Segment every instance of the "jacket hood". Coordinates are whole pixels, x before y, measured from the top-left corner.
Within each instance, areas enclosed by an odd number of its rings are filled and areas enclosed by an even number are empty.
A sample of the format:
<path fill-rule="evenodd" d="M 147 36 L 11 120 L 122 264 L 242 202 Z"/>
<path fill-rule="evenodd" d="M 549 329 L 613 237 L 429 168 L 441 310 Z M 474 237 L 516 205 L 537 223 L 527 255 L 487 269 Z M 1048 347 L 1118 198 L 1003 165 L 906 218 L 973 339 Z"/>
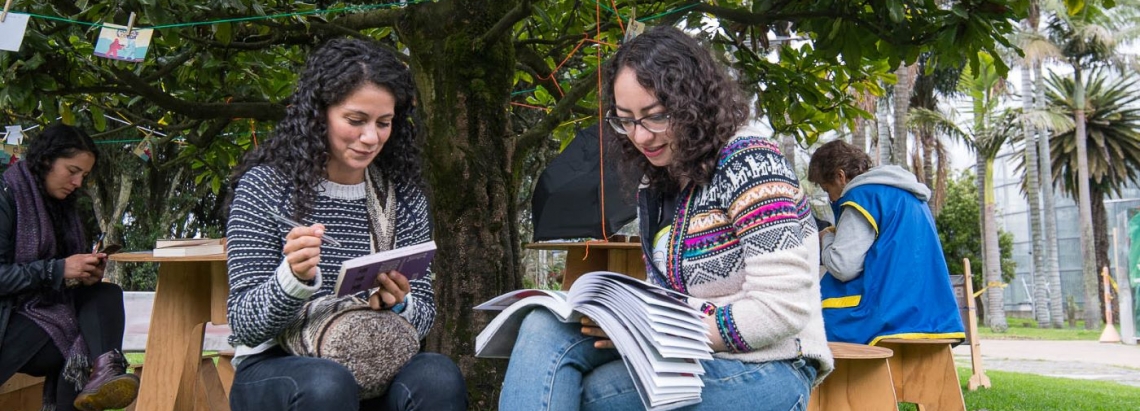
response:
<path fill-rule="evenodd" d="M 885 165 L 872 168 L 863 174 L 856 177 L 849 182 L 844 189 L 842 195 L 846 195 L 848 191 L 857 186 L 874 184 L 894 187 L 905 190 L 911 193 L 920 200 L 925 202 L 929 200 L 931 193 L 930 189 L 923 184 L 917 181 L 915 175 L 896 165 Z"/>

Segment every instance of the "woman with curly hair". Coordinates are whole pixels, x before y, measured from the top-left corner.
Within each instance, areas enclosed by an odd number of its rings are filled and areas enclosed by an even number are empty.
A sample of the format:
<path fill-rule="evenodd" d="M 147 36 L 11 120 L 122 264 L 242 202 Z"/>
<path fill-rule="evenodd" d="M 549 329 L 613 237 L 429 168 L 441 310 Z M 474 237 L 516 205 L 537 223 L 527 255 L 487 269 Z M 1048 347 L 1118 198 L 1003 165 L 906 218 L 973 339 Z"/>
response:
<path fill-rule="evenodd" d="M 86 241 L 76 204 L 84 181 L 96 165 L 98 153 L 90 136 L 75 127 L 58 124 L 47 128 L 30 143 L 26 158 L 5 171 L 0 181 L 0 383 L 17 372 L 46 377 L 43 393 L 44 409 L 89 411 L 122 408 L 134 401 L 139 383 L 137 376 L 125 373 L 126 363 L 121 351 L 125 319 L 122 288 L 102 280 L 107 255 L 93 249 Z"/>
<path fill-rule="evenodd" d="M 704 361 L 702 401 L 682 409 L 720 410 L 724 409 L 801 410 L 806 407 L 811 387 L 832 369 L 833 362 L 824 333 L 817 282 L 819 257 L 815 223 L 794 172 L 773 142 L 748 125 L 750 109 L 732 79 L 698 42 L 673 27 L 657 27 L 624 44 L 604 68 L 603 103 L 609 112 L 610 137 L 619 144 L 627 160 L 640 166 L 645 175 L 638 193 L 638 212 L 649 281 L 687 295 L 687 304 L 703 313 L 715 359 Z M 534 310 L 524 320 L 519 332 L 521 344 L 514 346 L 500 401 L 500 410 L 568 409 L 628 410 L 644 408 L 629 372 L 603 331 L 587 318 L 580 325 L 562 323 L 546 310 Z"/>
<path fill-rule="evenodd" d="M 328 359 L 289 354 L 278 342 L 289 325 L 301 315 L 305 303 L 333 294 L 342 262 L 355 257 L 429 241 L 431 233 L 427 201 L 422 191 L 420 156 L 416 128 L 416 91 L 410 70 L 390 52 L 373 43 L 356 39 L 333 40 L 310 55 L 283 118 L 271 139 L 249 153 L 234 174 L 231 185 L 233 195 L 227 227 L 227 247 L 230 284 L 228 311 L 237 368 L 230 399 L 233 410 L 448 410 L 465 408 L 466 388 L 458 368 L 447 356 L 420 352 L 404 363 L 381 396 L 360 401 L 356 377 L 342 364 Z M 436 313 L 431 275 L 410 281 L 396 270 L 378 274 L 378 289 L 364 296 L 374 310 L 391 310 L 413 326 L 421 340 L 430 330 Z M 274 214 L 304 223 L 300 228 L 278 222 Z"/>

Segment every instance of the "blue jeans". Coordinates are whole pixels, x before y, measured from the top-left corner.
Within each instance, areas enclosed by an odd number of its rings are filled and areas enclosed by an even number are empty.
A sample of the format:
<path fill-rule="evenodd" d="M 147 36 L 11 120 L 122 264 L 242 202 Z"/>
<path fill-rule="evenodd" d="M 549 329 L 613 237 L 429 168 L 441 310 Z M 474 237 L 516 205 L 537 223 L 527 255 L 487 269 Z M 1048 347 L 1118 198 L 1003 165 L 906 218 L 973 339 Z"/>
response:
<path fill-rule="evenodd" d="M 459 369 L 448 357 L 435 353 L 418 353 L 409 360 L 393 379 L 386 393 L 380 397 L 363 401 L 358 400 L 358 389 L 354 378 L 347 368 L 333 361 L 319 358 L 291 356 L 278 347 L 245 359 L 238 365 L 231 391 L 230 402 L 232 411 L 321 411 L 355 411 L 466 410 L 466 387 Z"/>
<path fill-rule="evenodd" d="M 593 410 L 616 411 L 645 409 L 636 390 L 631 375 L 616 350 L 593 348 L 595 338 L 583 335 L 579 323 L 562 323 L 546 309 L 535 309 L 524 319 L 511 357 L 499 402 L 499 411 L 528 410 Z M 818 371 L 814 362 L 802 358 L 760 363 L 746 363 L 734 360 L 718 359 L 701 361 L 706 373 L 701 377 L 704 384 L 701 403 L 682 408 L 686 410 L 715 410 L 738 409 L 785 411 L 806 409 L 811 387 Z"/>

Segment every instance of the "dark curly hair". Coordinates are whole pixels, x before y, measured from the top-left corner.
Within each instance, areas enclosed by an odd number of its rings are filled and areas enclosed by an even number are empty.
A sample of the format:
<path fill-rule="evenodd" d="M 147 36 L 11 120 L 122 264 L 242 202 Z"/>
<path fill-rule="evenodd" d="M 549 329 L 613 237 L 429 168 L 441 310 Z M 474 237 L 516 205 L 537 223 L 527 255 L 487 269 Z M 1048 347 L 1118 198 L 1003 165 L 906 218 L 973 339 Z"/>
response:
<path fill-rule="evenodd" d="M 255 166 L 267 165 L 290 179 L 295 191 L 291 199 L 294 217 L 298 219 L 309 213 L 316 199 L 318 187 L 327 176 L 326 166 L 329 158 L 327 112 L 330 107 L 340 103 L 361 86 L 370 83 L 392 93 L 395 98 L 395 114 L 390 137 L 372 163 L 392 182 L 422 187 L 421 149 L 417 136 L 416 86 L 408 67 L 391 52 L 370 41 L 352 38 L 331 40 L 309 56 L 294 92 L 287 102 L 286 115 L 277 125 L 272 138 L 249 152 L 231 177 L 229 203 L 241 176 Z"/>
<path fill-rule="evenodd" d="M 872 161 L 868 154 L 853 145 L 840 140 L 834 140 L 819 147 L 811 156 L 808 171 L 808 181 L 816 184 L 833 183 L 837 180 L 839 170 L 843 169 L 847 182 L 864 173 L 874 166 Z"/>
<path fill-rule="evenodd" d="M 46 128 L 37 136 L 31 139 L 24 159 L 28 164 L 29 169 L 42 191 L 45 178 L 51 169 L 53 163 L 59 158 L 70 158 L 82 153 L 90 153 L 95 159 L 97 165 L 99 155 L 92 138 L 85 132 L 78 128 L 60 123 L 57 123 Z M 69 195 L 65 202 L 73 202 L 78 190 Z"/>
<path fill-rule="evenodd" d="M 670 116 L 670 124 L 674 137 L 672 145 L 675 160 L 667 167 L 654 167 L 637 149 L 629 139 L 606 126 L 606 134 L 617 144 L 626 160 L 642 169 L 653 188 L 668 193 L 677 192 L 680 182 L 687 180 L 706 185 L 715 171 L 718 152 L 748 119 L 749 107 L 740 90 L 723 65 L 715 61 L 706 49 L 690 36 L 671 26 L 659 26 L 650 29 L 619 48 L 618 52 L 603 68 L 603 75 L 606 79 L 603 90 L 603 103 L 607 112 L 612 112 L 615 106 L 614 83 L 620 70 L 626 68 L 633 70 L 640 85 L 654 94 Z"/>

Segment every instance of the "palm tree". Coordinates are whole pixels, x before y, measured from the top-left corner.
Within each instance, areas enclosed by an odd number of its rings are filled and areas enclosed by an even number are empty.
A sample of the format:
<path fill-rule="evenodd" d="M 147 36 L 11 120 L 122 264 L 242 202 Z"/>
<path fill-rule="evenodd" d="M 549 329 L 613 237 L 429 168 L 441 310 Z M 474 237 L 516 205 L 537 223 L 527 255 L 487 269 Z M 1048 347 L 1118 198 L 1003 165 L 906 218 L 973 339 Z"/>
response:
<path fill-rule="evenodd" d="M 1032 268 L 1034 312 L 1039 328 L 1050 327 L 1051 314 L 1048 287 L 1050 275 L 1048 262 L 1057 263 L 1056 258 L 1047 256 L 1048 249 L 1045 245 L 1045 234 L 1042 225 L 1041 181 L 1049 181 L 1049 178 L 1041 178 L 1040 170 L 1049 170 L 1040 166 L 1038 160 L 1038 145 L 1035 140 L 1038 131 L 1029 120 L 1023 117 L 1022 123 L 1024 144 L 1023 149 L 1025 158 L 1024 187 L 1028 202 L 1033 262 Z M 1036 107 L 1034 100 L 1036 95 L 1033 85 L 1032 68 L 1045 58 L 1058 55 L 1056 48 L 1039 34 L 1040 7 L 1037 1 L 1031 1 L 1028 17 L 1024 22 L 1019 45 L 1025 56 L 1020 62 L 1022 111 L 1026 113 L 1034 111 Z M 1055 242 L 1055 232 L 1052 238 Z M 1060 309 L 1059 303 L 1055 308 Z"/>
<path fill-rule="evenodd" d="M 908 150 L 907 146 L 909 129 L 905 125 L 914 84 L 914 75 L 917 67 L 917 63 L 910 65 L 902 63 L 895 72 L 897 81 L 893 89 L 894 127 L 894 133 L 891 151 L 894 163 L 905 169 L 910 170 L 907 159 Z"/>
<path fill-rule="evenodd" d="M 971 109 L 974 121 L 971 130 L 963 130 L 955 122 L 952 114 L 944 114 L 937 111 L 917 107 L 911 110 L 909 123 L 915 127 L 929 127 L 962 140 L 975 152 L 976 162 L 975 166 L 980 206 L 982 211 L 981 228 L 984 237 L 982 254 L 985 279 L 988 287 L 985 317 L 987 325 L 995 332 L 1005 332 L 1008 328 L 1004 311 L 1004 294 L 1002 290 L 1000 255 L 996 222 L 992 169 L 993 162 L 1003 144 L 1009 140 L 1018 127 L 1016 113 L 1007 110 L 1000 115 L 995 115 L 1002 95 L 1005 91 L 1004 79 L 998 75 L 991 56 L 981 51 L 981 63 L 976 74 L 969 67 L 963 71 L 959 83 L 959 89 L 971 98 Z"/>
<path fill-rule="evenodd" d="M 932 212 L 937 215 L 945 202 L 950 168 L 948 148 L 944 141 L 933 127 L 926 126 L 922 127 L 907 127 L 916 134 L 916 147 L 913 164 L 916 176 L 933 191 L 929 204 Z M 935 66 L 930 71 L 931 63 L 928 55 L 922 55 L 917 62 L 917 73 L 913 82 L 913 90 L 910 102 L 911 107 L 937 110 L 941 97 L 955 97 L 960 94 L 957 89 L 962 69 Z"/>
<path fill-rule="evenodd" d="M 1053 181 L 1060 183 L 1064 191 L 1070 195 L 1078 189 L 1082 180 L 1088 186 L 1092 220 L 1093 238 L 1096 244 L 1096 258 L 1089 258 L 1099 266 L 1107 265 L 1107 224 L 1104 198 L 1111 193 L 1119 195 L 1122 188 L 1129 183 L 1136 183 L 1140 177 L 1140 109 L 1136 105 L 1140 100 L 1140 95 L 1133 86 L 1138 77 L 1130 73 L 1115 77 L 1109 76 L 1105 69 L 1093 69 L 1085 81 L 1084 87 L 1077 86 L 1074 79 L 1053 75 L 1049 78 L 1047 94 L 1050 106 L 1069 112 L 1076 110 L 1079 102 L 1076 98 L 1078 90 L 1084 89 L 1087 140 L 1090 144 L 1085 157 L 1077 151 L 1079 138 L 1076 131 L 1056 133 L 1051 139 Z M 1087 171 L 1088 179 L 1081 177 L 1080 169 L 1083 158 Z M 1100 307 L 1095 300 L 1086 300 L 1086 306 Z"/>
<path fill-rule="evenodd" d="M 1136 26 L 1129 21 L 1135 14 L 1135 4 L 1121 5 L 1109 13 L 1101 1 L 1067 1 L 1062 4 L 1053 1 L 1049 6 L 1054 10 L 1053 17 L 1046 25 L 1047 37 L 1060 49 L 1063 61 L 1073 69 L 1073 112 L 1075 127 L 1075 147 L 1077 188 L 1082 256 L 1084 262 L 1083 275 L 1085 298 L 1084 316 L 1086 329 L 1098 329 L 1101 324 L 1101 309 L 1095 302 L 1099 300 L 1093 233 L 1091 197 L 1088 165 L 1086 103 L 1083 74 L 1088 68 L 1119 58 L 1115 50 L 1120 41 L 1135 37 Z"/>
<path fill-rule="evenodd" d="M 1045 129 L 1036 129 L 1039 165 L 1038 171 L 1042 178 L 1039 182 L 1043 201 L 1042 205 L 1045 239 L 1045 266 L 1048 284 L 1049 296 L 1050 318 L 1052 327 L 1058 329 L 1064 327 L 1065 316 L 1059 266 L 1056 211 L 1054 190 L 1051 175 L 1051 152 L 1049 138 L 1049 132 Z M 1035 88 L 1035 108 L 1039 111 L 1043 111 L 1046 105 L 1044 79 L 1042 67 L 1043 63 L 1039 59 L 1033 65 Z"/>

